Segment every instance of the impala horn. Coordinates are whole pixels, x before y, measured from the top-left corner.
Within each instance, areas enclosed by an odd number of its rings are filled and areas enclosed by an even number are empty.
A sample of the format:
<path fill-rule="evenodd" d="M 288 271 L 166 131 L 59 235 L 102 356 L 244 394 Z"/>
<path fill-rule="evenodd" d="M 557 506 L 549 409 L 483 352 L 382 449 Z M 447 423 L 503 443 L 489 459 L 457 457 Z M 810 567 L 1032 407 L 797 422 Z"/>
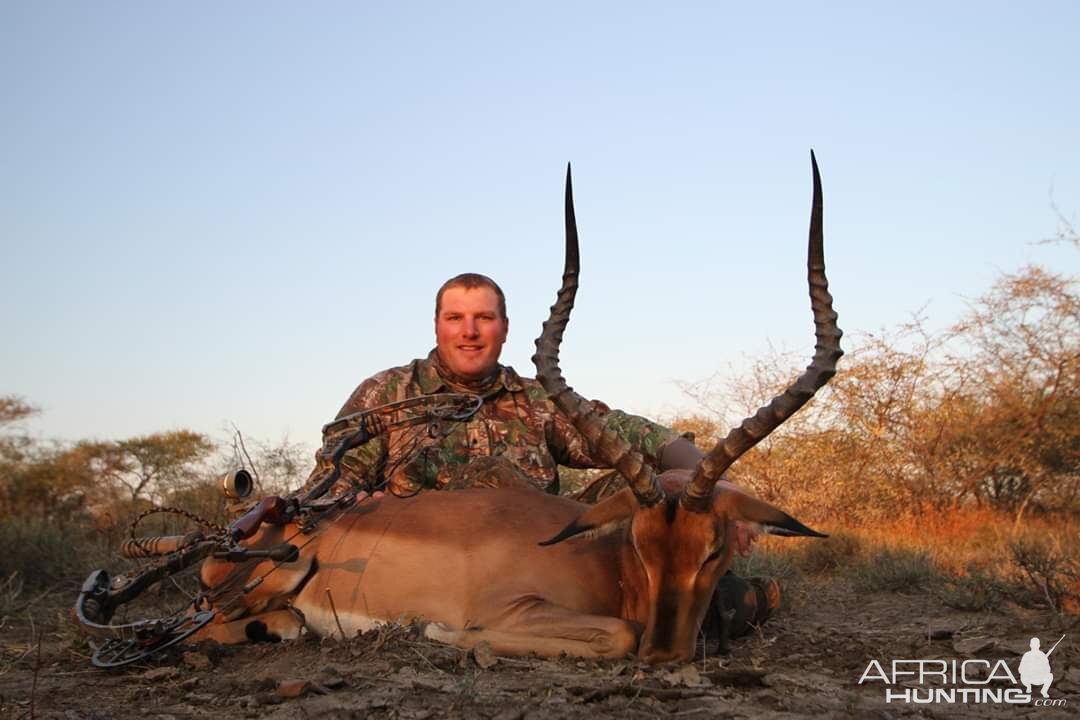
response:
<path fill-rule="evenodd" d="M 681 503 L 686 509 L 697 512 L 708 511 L 713 487 L 724 471 L 749 449 L 766 437 L 796 412 L 823 386 L 835 375 L 837 362 L 843 353 L 839 344 L 842 332 L 837 325 L 837 315 L 834 311 L 825 273 L 823 242 L 823 211 L 821 181 L 815 156 L 811 150 L 813 178 L 813 201 L 809 232 L 808 277 L 816 340 L 815 354 L 810 364 L 794 383 L 734 429 L 703 458 L 681 497 Z"/>
<path fill-rule="evenodd" d="M 574 392 L 563 378 L 558 363 L 559 348 L 576 296 L 580 263 L 578 240 L 572 193 L 571 170 L 568 163 L 565 194 L 565 228 L 566 240 L 563 282 L 549 316 L 536 343 L 537 351 L 532 360 L 537 369 L 537 378 L 560 410 L 565 413 L 587 442 L 594 459 L 614 467 L 626 478 L 640 504 L 647 507 L 657 504 L 664 496 L 652 468 L 644 460 L 643 456 L 613 430 L 607 427 L 591 402 Z"/>

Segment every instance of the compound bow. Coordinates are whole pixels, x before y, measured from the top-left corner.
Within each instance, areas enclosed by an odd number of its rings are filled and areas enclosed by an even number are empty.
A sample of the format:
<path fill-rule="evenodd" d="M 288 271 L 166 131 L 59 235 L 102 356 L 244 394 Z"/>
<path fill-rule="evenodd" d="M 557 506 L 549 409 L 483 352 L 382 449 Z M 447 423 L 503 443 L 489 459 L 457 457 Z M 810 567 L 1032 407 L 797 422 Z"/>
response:
<path fill-rule="evenodd" d="M 209 557 L 235 562 L 259 558 L 275 561 L 270 573 L 280 564 L 297 559 L 299 549 L 314 538 L 310 537 L 298 546 L 290 542 L 300 535 L 311 535 L 321 521 L 336 515 L 358 500 L 356 490 L 329 498 L 323 498 L 341 477 L 341 462 L 347 452 L 392 429 L 427 424 L 434 433 L 442 421 L 462 421 L 472 416 L 483 403 L 479 396 L 461 393 L 441 393 L 402 400 L 339 418 L 323 427 L 324 445 L 320 455 L 329 462 L 330 470 L 316 484 L 292 496 L 267 496 L 227 527 L 220 527 L 176 508 L 154 508 L 138 517 L 132 525 L 131 538 L 121 543 L 121 554 L 128 558 L 157 558 L 148 566 L 112 577 L 103 569 L 95 570 L 85 579 L 74 606 L 76 620 L 86 633 L 101 642 L 95 646 L 91 661 L 96 667 L 113 668 L 140 661 L 179 643 L 203 627 L 230 604 L 212 589 L 201 591 L 186 605 L 170 615 L 115 624 L 111 622 L 118 609 L 174 575 Z M 135 537 L 134 530 L 140 519 L 153 512 L 174 512 L 195 520 L 207 528 L 180 536 Z M 245 549 L 239 542 L 252 536 L 264 522 L 280 525 L 295 523 L 299 530 L 283 544 L 266 550 Z M 228 474 L 223 481 L 227 495 L 244 499 L 252 490 L 251 476 L 243 470 Z M 234 600 L 255 587 L 262 578 L 243 586 Z"/>

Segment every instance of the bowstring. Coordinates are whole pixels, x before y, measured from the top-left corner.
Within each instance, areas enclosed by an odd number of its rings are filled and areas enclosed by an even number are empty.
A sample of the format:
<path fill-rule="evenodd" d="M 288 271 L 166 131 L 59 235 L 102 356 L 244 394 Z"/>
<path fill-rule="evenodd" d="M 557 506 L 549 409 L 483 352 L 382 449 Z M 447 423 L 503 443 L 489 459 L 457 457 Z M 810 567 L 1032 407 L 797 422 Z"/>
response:
<path fill-rule="evenodd" d="M 406 464 L 414 460 L 425 434 L 429 434 L 433 422 L 417 423 L 418 417 L 395 421 L 387 418 L 388 413 L 384 408 L 391 408 L 396 402 L 368 410 L 368 415 L 360 420 L 372 436 L 368 441 L 381 437 L 387 444 L 387 452 L 373 471 L 368 472 L 365 490 L 373 492 L 390 488 L 389 478 Z M 200 604 L 206 602 L 213 611 L 226 614 L 246 593 L 245 587 L 258 580 L 253 589 L 279 568 L 282 562 L 271 560 L 272 566 L 254 580 L 239 572 L 231 574 L 223 584 L 199 595 L 182 608 L 160 619 L 173 619 L 192 608 L 198 611 Z M 424 406 L 421 398 L 416 398 L 417 402 L 392 411 L 406 413 L 420 407 L 420 416 L 438 420 L 462 421 L 473 415 L 482 403 L 482 399 L 444 400 L 442 404 Z M 132 539 L 138 540 L 134 534 L 135 528 L 145 517 L 158 512 L 174 513 L 183 516 L 223 537 L 228 536 L 228 529 L 180 508 L 155 506 L 140 514 L 131 524 L 129 532 Z M 396 454 L 397 460 L 389 464 L 389 427 L 402 423 L 401 434 L 405 436 L 406 448 Z M 323 519 L 332 513 L 343 514 L 354 502 L 332 506 L 323 512 Z M 308 532 L 309 538 L 297 547 L 297 553 L 317 538 L 322 533 L 316 528 Z M 248 581 L 229 598 L 217 605 L 217 601 L 242 581 Z M 288 543 L 305 532 L 299 528 L 283 542 Z M 390 492 L 398 497 L 410 497 L 428 488 L 422 487 L 407 495 Z M 246 562 L 260 563 L 264 559 L 253 559 Z M 168 578 L 175 583 L 171 574 Z"/>

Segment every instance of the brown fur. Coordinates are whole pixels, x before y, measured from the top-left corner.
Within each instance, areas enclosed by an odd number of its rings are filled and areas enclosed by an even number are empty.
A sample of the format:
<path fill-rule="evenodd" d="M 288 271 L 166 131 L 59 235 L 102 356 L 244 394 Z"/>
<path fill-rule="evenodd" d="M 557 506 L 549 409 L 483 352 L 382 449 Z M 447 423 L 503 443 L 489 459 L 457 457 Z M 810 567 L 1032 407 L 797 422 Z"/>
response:
<path fill-rule="evenodd" d="M 636 649 L 644 659 L 654 662 L 691 657 L 696 633 L 716 582 L 730 563 L 734 519 L 766 523 L 777 509 L 731 488 L 720 487 L 714 513 L 692 513 L 676 506 L 673 517 L 664 504 L 643 510 L 628 490 L 591 507 L 570 500 L 517 489 L 481 489 L 424 493 L 405 500 L 391 496 L 366 500 L 337 518 L 324 521 L 296 563 L 285 563 L 244 599 L 249 616 L 210 627 L 202 633 L 226 642 L 244 641 L 246 625 L 258 620 L 283 637 L 295 637 L 303 626 L 322 636 L 350 635 L 379 623 L 417 620 L 428 623 L 427 636 L 467 648 L 484 639 L 500 653 L 621 657 Z M 274 528 L 253 538 L 255 546 L 274 545 L 292 533 L 292 528 Z M 209 561 L 202 576 L 210 586 L 228 576 L 220 561 Z M 685 474 L 665 477 L 665 484 L 681 487 Z M 567 538 L 547 547 L 539 543 L 561 533 Z M 595 537 L 597 528 L 621 524 L 615 531 Z M 263 563 L 243 574 L 253 575 L 266 569 Z"/>

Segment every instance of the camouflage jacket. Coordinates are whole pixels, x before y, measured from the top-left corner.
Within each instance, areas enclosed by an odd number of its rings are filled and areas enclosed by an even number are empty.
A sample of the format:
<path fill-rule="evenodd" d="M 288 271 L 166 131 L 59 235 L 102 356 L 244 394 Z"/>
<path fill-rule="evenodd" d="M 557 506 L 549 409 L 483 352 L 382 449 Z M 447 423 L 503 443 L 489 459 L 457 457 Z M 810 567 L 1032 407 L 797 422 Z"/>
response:
<path fill-rule="evenodd" d="M 393 430 L 348 453 L 342 462 L 342 476 L 331 492 L 336 493 L 355 485 L 369 489 L 385 487 L 396 495 L 410 495 L 425 489 L 528 484 L 553 494 L 559 491 L 557 464 L 578 468 L 605 467 L 590 456 L 585 440 L 556 407 L 538 381 L 520 377 L 512 368 L 502 365 L 498 379 L 486 393 L 481 407 L 468 421 L 450 422 L 434 433 L 424 425 Z M 338 414 L 338 418 L 369 408 L 421 395 L 455 391 L 438 375 L 434 349 L 428 357 L 378 373 L 358 386 Z M 677 435 L 672 431 L 642 418 L 598 405 L 607 423 L 642 452 L 648 462 L 656 465 L 661 449 Z M 324 449 L 317 454 L 317 465 L 305 487 L 310 487 L 331 470 Z"/>

